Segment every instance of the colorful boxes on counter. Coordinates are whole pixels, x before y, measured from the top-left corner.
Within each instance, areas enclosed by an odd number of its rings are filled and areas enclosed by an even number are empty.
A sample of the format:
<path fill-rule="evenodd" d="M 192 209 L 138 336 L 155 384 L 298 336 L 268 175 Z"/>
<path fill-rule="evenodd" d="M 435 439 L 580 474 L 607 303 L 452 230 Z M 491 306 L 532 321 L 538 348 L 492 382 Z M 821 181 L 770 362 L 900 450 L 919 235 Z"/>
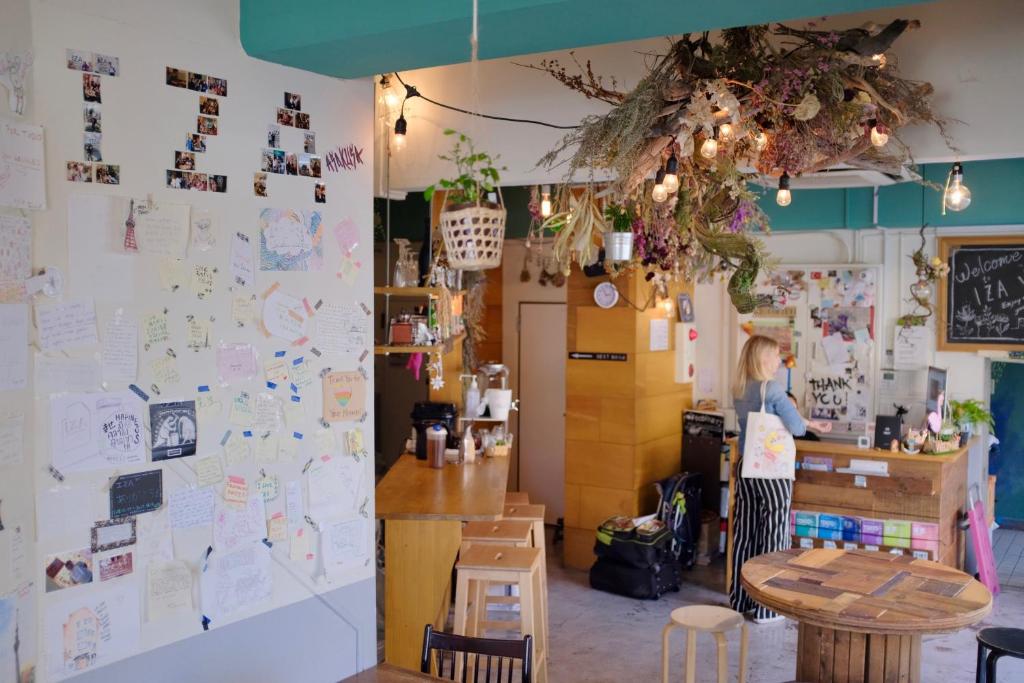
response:
<path fill-rule="evenodd" d="M 800 538 L 800 547 L 813 547 L 813 539 L 817 538 L 827 547 L 849 546 L 855 544 L 873 548 L 885 546 L 896 552 L 909 549 L 915 556 L 934 560 L 938 558 L 939 550 L 938 523 L 891 519 L 885 520 L 808 511 L 792 510 L 790 520 L 794 535 Z"/>

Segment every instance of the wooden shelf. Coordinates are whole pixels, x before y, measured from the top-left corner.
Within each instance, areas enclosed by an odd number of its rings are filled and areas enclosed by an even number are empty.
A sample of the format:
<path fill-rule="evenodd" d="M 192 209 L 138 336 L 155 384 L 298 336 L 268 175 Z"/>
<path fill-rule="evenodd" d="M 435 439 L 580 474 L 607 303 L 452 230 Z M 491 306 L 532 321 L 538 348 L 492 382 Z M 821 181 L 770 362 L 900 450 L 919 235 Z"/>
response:
<path fill-rule="evenodd" d="M 434 299 L 439 298 L 442 290 L 438 287 L 374 287 L 374 294 L 407 298 L 415 298 L 428 297 Z M 464 293 L 462 290 L 452 290 L 451 295 L 456 296 Z"/>
<path fill-rule="evenodd" d="M 465 331 L 438 344 L 426 346 L 396 345 L 376 345 L 373 352 L 378 355 L 393 354 L 432 353 L 437 352 L 446 353 L 446 347 L 450 344 L 462 340 L 465 336 Z"/>

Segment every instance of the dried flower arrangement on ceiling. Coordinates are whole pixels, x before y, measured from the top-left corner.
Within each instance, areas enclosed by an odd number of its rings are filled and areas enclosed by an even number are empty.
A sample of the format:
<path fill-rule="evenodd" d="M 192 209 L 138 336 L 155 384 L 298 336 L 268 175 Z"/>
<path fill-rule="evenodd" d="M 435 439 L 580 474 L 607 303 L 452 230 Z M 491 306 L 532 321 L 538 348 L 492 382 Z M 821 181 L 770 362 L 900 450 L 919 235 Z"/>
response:
<path fill-rule="evenodd" d="M 719 272 L 732 272 L 728 290 L 738 311 L 750 312 L 759 304 L 752 291 L 758 271 L 767 256 L 755 233 L 769 229 L 749 183 L 767 177 L 779 179 L 779 205 L 789 204 L 789 178 L 843 164 L 895 173 L 911 160 L 909 151 L 895 133 L 904 126 L 922 123 L 937 125 L 947 142 L 942 120 L 930 110 L 931 85 L 903 79 L 884 53 L 904 31 L 920 26 L 917 21 L 897 20 L 883 27 L 873 26 L 837 31 L 792 28 L 782 25 L 726 29 L 715 43 L 707 33 L 678 39 L 631 92 L 622 92 L 593 73 L 589 62 L 573 74 L 555 60 L 536 65 L 573 90 L 613 105 L 608 114 L 589 116 L 540 161 L 548 167 L 567 163 L 567 182 L 587 182 L 582 194 L 564 186 L 557 192 L 544 228 L 556 232 L 554 255 L 565 270 L 573 260 L 587 266 L 597 258 L 591 236 L 611 230 L 601 217 L 608 202 L 630 208 L 635 246 L 631 260 L 612 268 L 643 267 L 651 278 L 655 272 L 670 272 L 685 280 L 701 280 Z M 594 189 L 595 171 L 608 172 L 615 179 L 610 192 Z"/>

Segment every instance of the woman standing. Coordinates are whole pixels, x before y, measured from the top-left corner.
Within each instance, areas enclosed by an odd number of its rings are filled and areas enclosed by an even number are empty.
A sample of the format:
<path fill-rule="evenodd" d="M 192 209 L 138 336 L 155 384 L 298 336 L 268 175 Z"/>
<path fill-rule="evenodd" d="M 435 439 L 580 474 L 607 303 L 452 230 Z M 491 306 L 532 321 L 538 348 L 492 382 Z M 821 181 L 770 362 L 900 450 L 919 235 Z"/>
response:
<path fill-rule="evenodd" d="M 742 613 L 751 613 L 756 624 L 782 620 L 781 616 L 754 602 L 742 588 L 740 576 L 742 566 L 748 559 L 763 554 L 788 549 L 791 544 L 789 524 L 792 499 L 792 479 L 776 479 L 745 478 L 738 474 L 734 512 L 733 568 L 730 602 L 733 609 Z M 759 411 L 763 401 L 766 413 L 778 416 L 792 436 L 803 436 L 808 428 L 824 433 L 831 430 L 831 422 L 805 420 L 787 397 L 785 390 L 773 379 L 781 364 L 778 342 L 765 336 L 751 336 L 742 349 L 733 388 L 735 409 L 740 429 L 739 440 L 740 457 L 737 466 L 737 474 L 742 472 L 742 450 L 745 442 L 748 413 Z"/>

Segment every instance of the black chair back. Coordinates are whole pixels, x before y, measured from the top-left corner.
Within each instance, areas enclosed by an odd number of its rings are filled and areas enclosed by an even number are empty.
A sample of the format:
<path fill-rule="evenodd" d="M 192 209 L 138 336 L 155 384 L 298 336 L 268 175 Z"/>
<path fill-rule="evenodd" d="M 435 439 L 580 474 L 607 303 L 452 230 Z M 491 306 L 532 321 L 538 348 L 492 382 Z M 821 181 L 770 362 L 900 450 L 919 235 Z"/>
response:
<path fill-rule="evenodd" d="M 461 683 L 514 683 L 517 679 L 524 683 L 532 683 L 532 636 L 527 635 L 521 640 L 513 640 L 469 637 L 434 631 L 431 625 L 426 625 L 424 633 L 421 661 L 421 673 L 431 674 L 432 659 L 436 660 L 436 676 L 454 681 L 459 674 Z M 514 678 L 514 672 L 518 667 L 521 677 Z"/>

